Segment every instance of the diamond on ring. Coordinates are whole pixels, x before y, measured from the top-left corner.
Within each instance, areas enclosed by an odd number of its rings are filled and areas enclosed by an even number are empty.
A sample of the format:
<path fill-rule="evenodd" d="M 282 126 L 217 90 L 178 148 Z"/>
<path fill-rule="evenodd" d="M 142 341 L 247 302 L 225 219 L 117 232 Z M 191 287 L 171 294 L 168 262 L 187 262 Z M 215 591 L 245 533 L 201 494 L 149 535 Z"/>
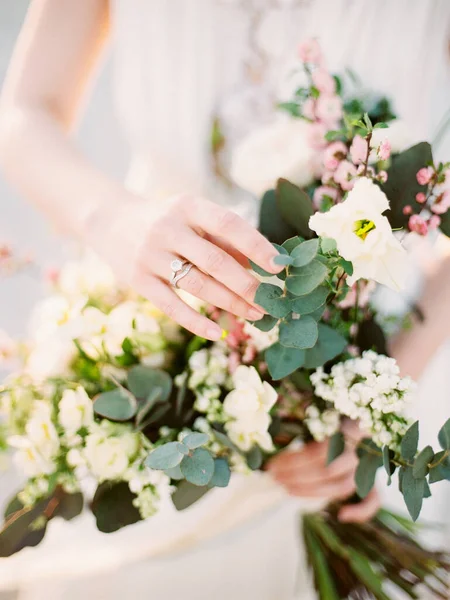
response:
<path fill-rule="evenodd" d="M 185 263 L 186 262 L 179 259 L 174 259 L 171 263 L 171 269 L 173 272 L 177 272 L 181 270 L 183 267 Z"/>
<path fill-rule="evenodd" d="M 174 259 L 171 263 L 172 274 L 170 281 L 171 285 L 176 288 L 178 287 L 178 282 L 189 273 L 193 266 L 190 262 L 179 259 Z"/>

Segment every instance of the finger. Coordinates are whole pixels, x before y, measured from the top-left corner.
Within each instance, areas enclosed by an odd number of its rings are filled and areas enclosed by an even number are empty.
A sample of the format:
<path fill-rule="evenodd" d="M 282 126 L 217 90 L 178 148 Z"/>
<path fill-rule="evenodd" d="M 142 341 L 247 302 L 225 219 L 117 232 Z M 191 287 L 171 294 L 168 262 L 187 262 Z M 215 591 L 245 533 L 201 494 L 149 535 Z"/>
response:
<path fill-rule="evenodd" d="M 250 269 L 250 264 L 248 258 L 228 243 L 222 238 L 213 236 L 206 234 L 204 238 L 212 243 L 222 249 L 235 259 L 238 263 L 246 269 Z"/>
<path fill-rule="evenodd" d="M 336 463 L 329 467 L 325 466 L 316 466 L 311 469 L 311 463 L 305 463 L 304 461 L 296 466 L 292 465 L 286 469 L 281 468 L 273 473 L 274 478 L 279 482 L 285 485 L 290 485 L 294 482 L 298 482 L 307 485 L 333 484 L 345 477 L 353 477 L 357 466 L 358 460 L 354 453 L 349 453 L 336 460 Z"/>
<path fill-rule="evenodd" d="M 208 274 L 249 303 L 254 304 L 254 298 L 258 287 L 260 283 L 254 276 L 223 250 L 214 245 L 208 241 L 198 236 L 190 230 L 182 230 L 176 244 L 176 251 L 182 256 L 191 262 L 204 272 Z"/>
<path fill-rule="evenodd" d="M 363 523 L 369 520 L 375 516 L 381 507 L 381 503 L 379 495 L 376 489 L 373 489 L 365 499 L 358 503 L 345 506 L 339 511 L 338 517 L 340 521 L 345 522 Z"/>
<path fill-rule="evenodd" d="M 190 203 L 185 204 L 187 209 L 185 213 L 188 222 L 194 227 L 198 226 L 211 235 L 220 237 L 264 269 L 272 273 L 278 273 L 284 268 L 272 262 L 279 253 L 264 236 L 243 219 L 236 214 L 215 203 L 207 202 L 201 199 L 195 199 Z"/>
<path fill-rule="evenodd" d="M 188 306 L 174 293 L 166 283 L 155 277 L 150 276 L 137 285 L 137 291 L 147 298 L 158 308 L 168 316 L 186 329 L 201 337 L 215 341 L 222 337 L 222 329 L 215 323 Z"/>
<path fill-rule="evenodd" d="M 349 498 L 354 494 L 356 487 L 353 476 L 352 476 L 341 479 L 332 484 L 314 485 L 294 484 L 289 486 L 285 486 L 289 494 L 298 497 L 304 497 L 321 498 L 331 500 L 340 500 Z"/>
<path fill-rule="evenodd" d="M 311 469 L 312 466 L 323 465 L 325 464 L 327 453 L 327 445 L 324 443 L 311 442 L 304 446 L 302 449 L 293 451 L 291 450 L 287 450 L 277 455 L 268 462 L 268 470 L 274 472 L 298 467 L 304 465 L 307 469 Z"/>
<path fill-rule="evenodd" d="M 178 287 L 203 300 L 207 303 L 243 318 L 251 320 L 260 320 L 264 315 L 263 311 L 250 305 L 231 291 L 208 275 L 193 267 L 186 276 L 179 280 Z M 176 257 L 168 253 L 158 253 L 152 257 L 152 271 L 161 278 L 168 280 L 171 273 L 170 267 L 171 263 Z"/>

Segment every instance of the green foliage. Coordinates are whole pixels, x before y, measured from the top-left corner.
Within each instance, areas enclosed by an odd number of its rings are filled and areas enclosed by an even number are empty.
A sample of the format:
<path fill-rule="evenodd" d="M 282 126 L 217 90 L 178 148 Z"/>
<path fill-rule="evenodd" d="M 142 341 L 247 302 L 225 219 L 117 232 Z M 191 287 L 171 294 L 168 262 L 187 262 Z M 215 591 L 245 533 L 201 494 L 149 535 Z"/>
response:
<path fill-rule="evenodd" d="M 309 294 L 324 282 L 329 272 L 327 267 L 323 263 L 316 259 L 313 259 L 310 263 L 303 267 L 299 268 L 294 268 L 290 271 L 294 274 L 288 276 L 286 280 L 286 286 L 289 292 L 297 296 L 303 296 Z"/>
<path fill-rule="evenodd" d="M 273 317 L 270 315 L 264 315 L 262 319 L 259 320 L 252 323 L 255 327 L 261 331 L 267 332 L 273 329 L 277 323 L 279 318 Z"/>
<path fill-rule="evenodd" d="M 172 381 L 168 373 L 161 370 L 155 369 L 142 365 L 136 365 L 128 372 L 127 384 L 130 391 L 138 398 L 148 398 L 150 394 L 154 393 L 155 388 L 156 389 L 160 390 L 160 400 L 165 401 L 169 398 L 172 388 Z"/>
<path fill-rule="evenodd" d="M 211 488 L 207 486 L 200 487 L 192 484 L 185 480 L 180 482 L 172 496 L 172 501 L 176 509 L 180 511 L 187 509 L 201 499 Z"/>
<path fill-rule="evenodd" d="M 131 493 L 126 482 L 105 482 L 98 487 L 92 500 L 91 509 L 96 519 L 97 528 L 104 533 L 111 533 L 141 520 L 140 514 L 137 508 L 133 506 L 133 502 L 135 495 Z"/>
<path fill-rule="evenodd" d="M 295 236 L 291 238 L 290 238 L 283 243 L 282 246 L 289 254 L 291 254 L 295 248 L 301 244 L 304 240 L 305 239 L 300 236 Z"/>
<path fill-rule="evenodd" d="M 450 450 L 450 419 L 446 421 L 446 422 L 441 429 L 438 435 L 439 444 L 443 450 Z"/>
<path fill-rule="evenodd" d="M 180 464 L 184 457 L 189 451 L 185 445 L 179 442 L 169 442 L 158 447 L 149 454 L 145 461 L 146 466 L 152 469 L 163 470 L 173 468 Z"/>
<path fill-rule="evenodd" d="M 419 423 L 417 420 L 408 430 L 404 436 L 401 443 L 401 454 L 402 458 L 406 461 L 410 461 L 414 460 L 416 454 L 418 449 L 419 437 Z"/>
<path fill-rule="evenodd" d="M 287 239 L 295 236 L 296 232 L 295 228 L 287 223 L 283 218 L 277 202 L 275 190 L 270 190 L 263 196 L 261 205 L 260 214 L 259 229 L 270 241 L 282 244 Z M 251 265 L 254 269 L 254 264 Z"/>
<path fill-rule="evenodd" d="M 198 486 L 206 486 L 211 480 L 215 470 L 214 460 L 209 451 L 203 448 L 197 448 L 190 454 L 183 457 L 180 466 L 182 472 L 188 482 Z"/>
<path fill-rule="evenodd" d="M 316 321 L 310 316 L 307 316 L 296 319 L 284 320 L 280 325 L 279 336 L 279 340 L 282 345 L 286 347 L 301 349 L 302 350 L 314 347 L 318 339 L 318 326 Z"/>
<path fill-rule="evenodd" d="M 355 477 L 358 495 L 362 498 L 365 498 L 373 488 L 377 471 L 383 464 L 383 457 L 381 451 L 371 439 L 364 439 L 358 447 L 358 453 L 359 461 Z"/>
<path fill-rule="evenodd" d="M 417 193 L 423 192 L 425 188 L 417 182 L 416 175 L 419 170 L 433 161 L 431 145 L 425 142 L 420 143 L 393 157 L 391 166 L 388 170 L 388 178 L 386 182 L 382 187 L 390 202 L 390 210 L 387 214 L 388 218 L 393 229 L 401 228 L 407 225 L 409 217 L 403 213 L 404 206 L 410 205 L 417 208 L 420 206 L 415 199 Z"/>
<path fill-rule="evenodd" d="M 120 387 L 110 391 L 99 394 L 94 400 L 93 407 L 96 414 L 109 420 L 122 422 L 130 420 L 136 415 L 138 407 L 137 401 L 133 394 L 124 388 Z"/>
<path fill-rule="evenodd" d="M 325 304 L 329 293 L 328 287 L 321 285 L 316 288 L 309 294 L 302 296 L 293 298 L 291 302 L 292 311 L 300 315 L 304 315 L 312 313 Z"/>
<path fill-rule="evenodd" d="M 285 179 L 280 179 L 277 184 L 276 193 L 276 199 L 281 215 L 285 222 L 289 224 L 294 229 L 296 233 L 306 238 L 312 237 L 312 232 L 309 227 L 309 219 L 314 214 L 314 210 L 312 202 L 308 195 L 301 189 Z"/>
<path fill-rule="evenodd" d="M 373 317 L 364 320 L 359 325 L 356 341 L 357 344 L 362 351 L 369 350 L 373 350 L 380 354 L 388 355 L 387 341 L 383 330 Z"/>
<path fill-rule="evenodd" d="M 315 238 L 301 243 L 292 251 L 291 256 L 293 260 L 292 264 L 296 267 L 301 267 L 305 266 L 311 262 L 317 255 L 319 248 L 319 239 Z"/>
<path fill-rule="evenodd" d="M 254 470 L 258 470 L 262 466 L 263 460 L 263 455 L 261 450 L 258 445 L 254 445 L 250 451 L 246 453 L 246 457 L 247 463 L 250 469 Z"/>
<path fill-rule="evenodd" d="M 299 368 L 304 365 L 305 357 L 305 351 L 286 347 L 277 342 L 266 350 L 265 357 L 271 377 L 275 380 L 279 380 L 289 375 Z"/>
<path fill-rule="evenodd" d="M 383 446 L 383 464 L 386 472 L 388 476 L 388 486 L 393 482 L 391 478 L 395 471 L 396 467 L 392 460 L 396 454 L 387 446 Z"/>
<path fill-rule="evenodd" d="M 433 461 L 434 457 L 434 452 L 432 446 L 426 446 L 419 454 L 416 458 L 414 462 L 413 469 L 413 474 L 416 479 L 420 479 L 424 478 L 428 475 L 429 469 L 429 464 Z"/>
<path fill-rule="evenodd" d="M 288 315 L 291 310 L 290 302 L 288 298 L 284 296 L 283 290 L 278 286 L 266 283 L 262 283 L 258 288 L 255 297 L 255 303 L 262 307 L 265 310 L 272 316 L 278 318 L 282 318 Z"/>
<path fill-rule="evenodd" d="M 223 458 L 218 458 L 214 460 L 214 472 L 211 480 L 209 484 L 212 487 L 227 487 L 229 483 L 231 475 L 231 471 L 227 460 Z"/>
<path fill-rule="evenodd" d="M 313 369 L 322 366 L 336 357 L 343 352 L 348 343 L 345 337 L 338 332 L 327 325 L 320 323 L 318 325 L 318 341 L 314 348 L 307 350 L 304 365 L 307 369 Z"/>
<path fill-rule="evenodd" d="M 345 449 L 345 438 L 342 432 L 337 432 L 330 438 L 329 442 L 327 456 L 327 465 L 329 465 L 340 456 L 342 455 Z"/>
<path fill-rule="evenodd" d="M 193 432 L 186 435 L 183 439 L 182 443 L 186 446 L 191 450 L 195 449 L 205 444 L 209 441 L 209 435 L 204 433 Z"/>
<path fill-rule="evenodd" d="M 412 467 L 402 467 L 402 493 L 409 513 L 414 522 L 419 517 L 422 506 L 425 490 L 426 478 L 415 478 Z"/>

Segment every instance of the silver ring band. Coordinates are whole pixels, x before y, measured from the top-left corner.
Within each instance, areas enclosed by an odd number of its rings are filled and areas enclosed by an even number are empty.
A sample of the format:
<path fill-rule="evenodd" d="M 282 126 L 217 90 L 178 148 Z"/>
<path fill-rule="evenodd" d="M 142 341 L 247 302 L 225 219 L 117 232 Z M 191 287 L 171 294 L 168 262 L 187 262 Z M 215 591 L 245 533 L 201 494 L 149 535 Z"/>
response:
<path fill-rule="evenodd" d="M 178 259 L 174 259 L 171 264 L 172 274 L 170 279 L 170 283 L 174 288 L 178 288 L 178 282 L 187 275 L 188 275 L 193 266 L 193 264 L 187 261 L 182 260 Z"/>

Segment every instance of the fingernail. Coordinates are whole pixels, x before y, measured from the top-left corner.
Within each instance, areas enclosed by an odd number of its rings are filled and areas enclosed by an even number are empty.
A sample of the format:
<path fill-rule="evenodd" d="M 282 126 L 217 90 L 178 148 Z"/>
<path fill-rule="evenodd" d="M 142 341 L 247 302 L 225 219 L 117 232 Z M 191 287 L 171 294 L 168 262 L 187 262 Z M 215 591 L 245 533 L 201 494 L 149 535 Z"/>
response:
<path fill-rule="evenodd" d="M 208 338 L 215 341 L 221 339 L 223 335 L 223 330 L 218 327 L 212 326 L 207 329 L 207 334 Z"/>
<path fill-rule="evenodd" d="M 248 310 L 248 317 L 250 320 L 254 320 L 254 321 L 262 319 L 264 315 L 264 313 L 255 308 L 252 308 Z"/>

